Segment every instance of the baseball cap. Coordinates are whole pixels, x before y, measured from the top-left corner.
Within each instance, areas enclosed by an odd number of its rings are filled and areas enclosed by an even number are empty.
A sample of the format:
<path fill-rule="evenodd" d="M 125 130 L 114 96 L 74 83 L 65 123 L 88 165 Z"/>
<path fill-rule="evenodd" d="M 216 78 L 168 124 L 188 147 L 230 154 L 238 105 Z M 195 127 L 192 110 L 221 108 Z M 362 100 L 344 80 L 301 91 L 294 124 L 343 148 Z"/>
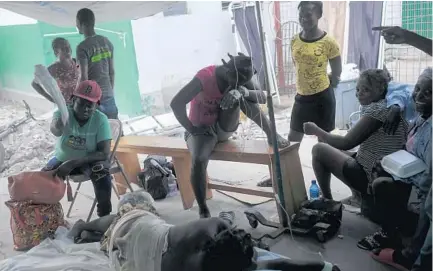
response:
<path fill-rule="evenodd" d="M 98 103 L 100 100 L 102 95 L 102 91 L 100 87 L 97 82 L 91 80 L 87 80 L 80 83 L 74 92 L 73 95 L 87 100 L 94 103 Z"/>

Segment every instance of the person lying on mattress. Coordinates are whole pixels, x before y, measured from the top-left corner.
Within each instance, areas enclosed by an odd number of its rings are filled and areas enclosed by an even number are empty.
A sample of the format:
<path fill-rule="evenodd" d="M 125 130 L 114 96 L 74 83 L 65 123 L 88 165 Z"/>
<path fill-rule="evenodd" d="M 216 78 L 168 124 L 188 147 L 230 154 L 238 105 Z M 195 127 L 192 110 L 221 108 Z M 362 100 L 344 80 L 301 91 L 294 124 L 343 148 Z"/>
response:
<path fill-rule="evenodd" d="M 153 204 L 153 198 L 145 191 L 136 191 L 127 194 L 120 200 L 117 215 L 106 216 L 87 223 L 81 220 L 74 225 L 69 234 L 77 242 L 96 242 L 101 240 L 101 248 L 108 256 L 114 270 L 143 271 L 167 271 L 178 270 L 199 271 L 204 270 L 208 271 L 277 270 L 284 270 L 339 271 L 338 267 L 326 262 L 311 261 L 307 262 L 294 261 L 282 256 L 263 250 L 254 247 L 251 235 L 240 229 L 234 228 L 224 219 L 217 217 L 197 220 L 180 225 L 170 225 L 160 218 Z"/>

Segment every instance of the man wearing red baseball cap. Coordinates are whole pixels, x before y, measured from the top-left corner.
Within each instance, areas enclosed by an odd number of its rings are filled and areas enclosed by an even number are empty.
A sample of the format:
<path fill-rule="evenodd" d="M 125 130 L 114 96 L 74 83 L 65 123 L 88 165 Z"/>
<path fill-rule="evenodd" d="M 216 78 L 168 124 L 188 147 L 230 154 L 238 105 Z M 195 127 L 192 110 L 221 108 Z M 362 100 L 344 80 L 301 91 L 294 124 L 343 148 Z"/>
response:
<path fill-rule="evenodd" d="M 110 214 L 112 209 L 111 204 L 111 176 L 109 173 L 109 166 L 108 159 L 110 151 L 111 141 L 111 131 L 107 116 L 97 109 L 102 93 L 100 86 L 94 81 L 88 80 L 80 83 L 73 93 L 71 105 L 68 107 L 69 117 L 65 126 L 61 119 L 60 111 L 55 111 L 50 128 L 51 131 L 58 139 L 55 150 L 55 157 L 50 160 L 43 170 L 56 170 L 56 174 L 61 177 L 76 174 L 85 174 L 91 179 L 94 186 L 95 194 L 98 203 L 97 208 L 97 213 L 100 217 Z"/>

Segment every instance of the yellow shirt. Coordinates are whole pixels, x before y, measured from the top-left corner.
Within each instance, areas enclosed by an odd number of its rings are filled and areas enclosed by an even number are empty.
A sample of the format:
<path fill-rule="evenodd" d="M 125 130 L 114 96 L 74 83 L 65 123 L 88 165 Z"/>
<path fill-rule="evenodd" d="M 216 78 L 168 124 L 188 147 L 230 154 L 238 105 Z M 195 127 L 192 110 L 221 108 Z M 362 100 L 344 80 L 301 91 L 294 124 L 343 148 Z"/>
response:
<path fill-rule="evenodd" d="M 328 61 L 340 55 L 340 51 L 339 46 L 335 40 L 327 34 L 319 40 L 313 41 L 302 41 L 298 34 L 291 39 L 291 47 L 292 57 L 295 64 L 296 74 L 296 81 L 297 93 L 301 95 L 312 95 L 323 91 L 329 87 L 330 83 L 327 73 L 327 69 Z"/>

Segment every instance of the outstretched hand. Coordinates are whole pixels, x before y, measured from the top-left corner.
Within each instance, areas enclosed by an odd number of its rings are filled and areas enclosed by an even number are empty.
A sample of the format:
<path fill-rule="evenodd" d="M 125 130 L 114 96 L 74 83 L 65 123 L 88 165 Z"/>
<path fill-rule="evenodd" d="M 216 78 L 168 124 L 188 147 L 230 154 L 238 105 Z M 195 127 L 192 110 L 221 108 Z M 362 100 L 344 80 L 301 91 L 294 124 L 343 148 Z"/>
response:
<path fill-rule="evenodd" d="M 381 31 L 381 34 L 384 38 L 387 44 L 403 44 L 407 43 L 407 39 L 406 36 L 407 30 L 404 29 L 398 26 L 382 26 L 378 27 L 373 27 L 372 30 L 375 31 Z"/>
<path fill-rule="evenodd" d="M 307 135 L 317 135 L 319 127 L 314 123 L 312 122 L 307 122 L 303 124 L 304 132 Z"/>
<path fill-rule="evenodd" d="M 63 178 L 67 177 L 75 168 L 75 164 L 74 161 L 70 160 L 70 161 L 65 162 L 60 165 L 54 172 L 54 175 L 59 176 L 57 177 Z"/>
<path fill-rule="evenodd" d="M 240 100 L 242 97 L 242 95 L 240 91 L 236 89 L 233 89 L 226 93 L 222 99 L 220 104 L 220 108 L 224 110 L 230 109 L 234 107 Z"/>

